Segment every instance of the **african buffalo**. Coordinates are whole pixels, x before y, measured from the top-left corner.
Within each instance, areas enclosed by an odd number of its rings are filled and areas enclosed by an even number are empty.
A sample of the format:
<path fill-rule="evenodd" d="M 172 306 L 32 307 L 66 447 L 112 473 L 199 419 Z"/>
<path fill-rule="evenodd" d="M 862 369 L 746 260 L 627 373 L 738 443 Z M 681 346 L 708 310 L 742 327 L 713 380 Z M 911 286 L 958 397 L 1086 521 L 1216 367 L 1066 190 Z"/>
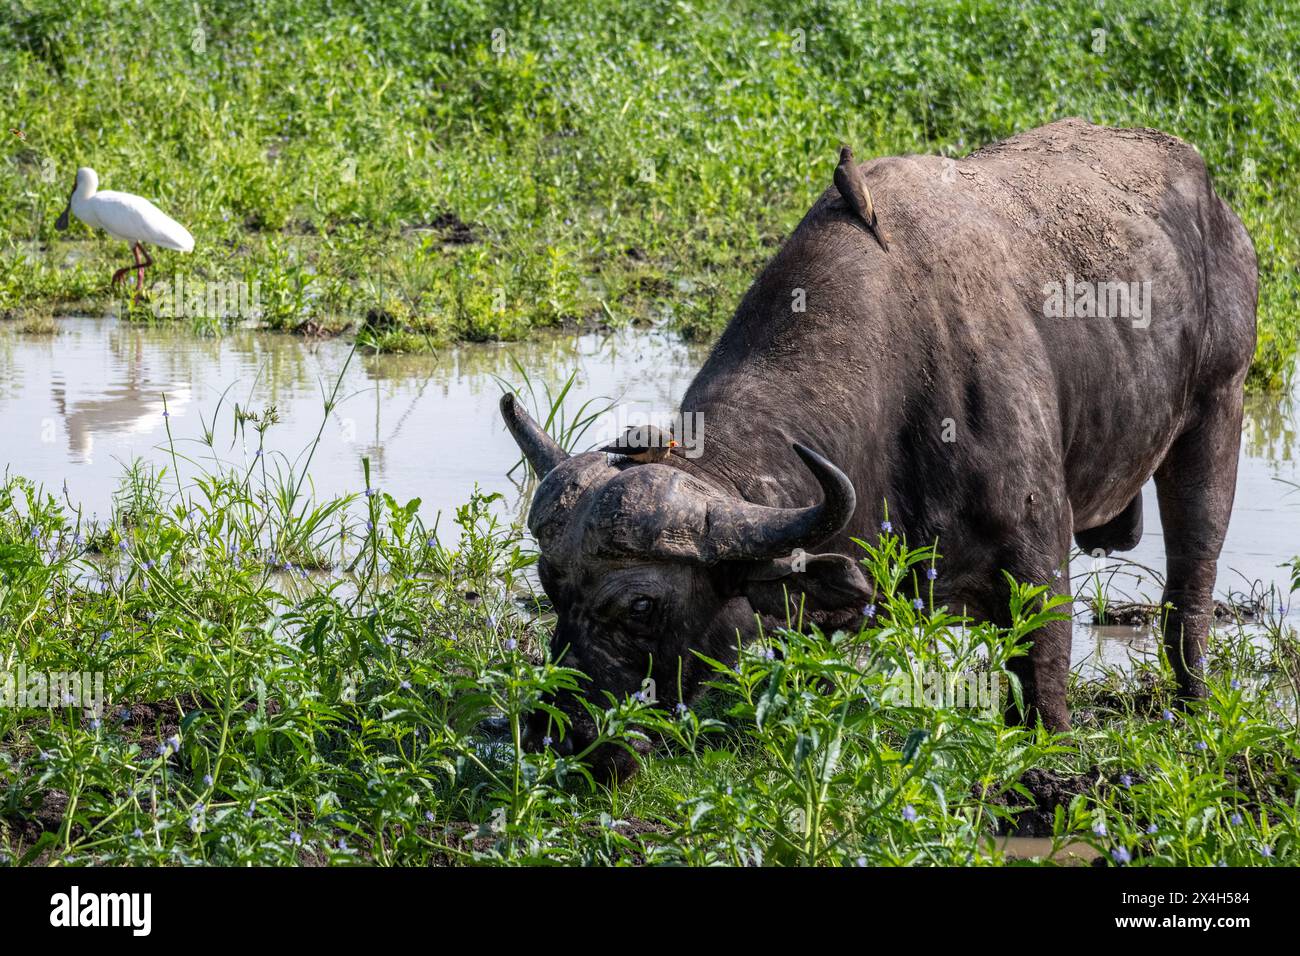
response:
<path fill-rule="evenodd" d="M 1257 269 L 1252 243 L 1238 218 L 1216 194 L 1196 149 L 1156 130 L 1104 128 L 1068 118 L 954 160 L 930 156 L 884 157 L 859 165 L 890 247 L 876 241 L 836 189 L 825 191 L 752 286 L 683 399 L 682 413 L 703 416 L 704 454 L 643 464 L 597 452 L 568 456 L 506 395 L 501 408 L 510 431 L 540 477 L 528 522 L 540 548 L 539 578 L 558 615 L 552 653 L 590 676 L 592 699 L 634 692 L 650 674 L 665 705 L 696 696 L 705 669 L 692 650 L 734 663 L 738 638 L 753 637 L 757 619 L 785 621 L 786 588 L 804 597 L 812 619 L 825 627 L 856 626 L 871 595 L 849 537 L 874 538 L 885 515 L 910 542 L 940 545 L 936 602 L 1006 625 L 1009 591 L 1002 572 L 1068 594 L 1071 537 L 1088 551 L 1132 549 L 1142 533 L 1141 487 L 1155 475 L 1167 560 L 1165 643 L 1184 700 L 1205 695 L 1201 672 L 1217 565 L 1234 495 L 1245 377 L 1254 352 Z M 1014 662 L 1031 719 L 1057 731 L 1070 726 L 1066 699 L 1071 625 L 1062 620 L 1035 632 L 1028 654 Z M 574 699 L 557 702 L 575 719 L 563 751 L 589 743 L 593 727 Z M 626 773 L 635 761 L 611 749 L 603 768 Z M 538 715 L 531 737 L 545 733 L 545 715 Z M 807 550 L 803 571 L 791 555 Z"/>

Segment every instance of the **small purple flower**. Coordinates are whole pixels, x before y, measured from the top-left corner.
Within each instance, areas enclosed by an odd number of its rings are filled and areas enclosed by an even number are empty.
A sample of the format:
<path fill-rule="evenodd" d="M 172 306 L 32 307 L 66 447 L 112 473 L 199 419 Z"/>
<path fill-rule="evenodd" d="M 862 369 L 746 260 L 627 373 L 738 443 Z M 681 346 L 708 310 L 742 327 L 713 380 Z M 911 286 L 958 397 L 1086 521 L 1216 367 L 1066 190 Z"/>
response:
<path fill-rule="evenodd" d="M 505 643 L 505 647 L 507 651 L 512 652 L 517 649 L 518 644 L 516 639 L 510 638 Z"/>
<path fill-rule="evenodd" d="M 176 753 L 181 749 L 181 739 L 178 733 L 168 738 L 166 742 Z"/>
<path fill-rule="evenodd" d="M 1208 750 L 1208 744 L 1204 741 L 1197 741 L 1194 745 L 1195 749 L 1202 752 Z"/>
<path fill-rule="evenodd" d="M 938 578 L 938 574 L 937 569 L 933 567 L 927 569 L 926 574 L 927 579 L 932 581 Z"/>
<path fill-rule="evenodd" d="M 92 731 L 97 731 L 101 728 L 102 724 L 101 720 L 98 718 L 92 718 L 89 723 L 89 726 Z"/>
<path fill-rule="evenodd" d="M 1111 850 L 1111 855 L 1117 864 L 1123 865 L 1131 862 L 1131 855 L 1125 847 L 1119 846 Z"/>
<path fill-rule="evenodd" d="M 869 619 L 873 619 L 876 614 L 876 606 L 873 604 L 868 604 L 863 607 L 862 612 L 864 616 Z"/>
<path fill-rule="evenodd" d="M 542 743 L 544 747 L 549 747 L 553 744 L 553 739 L 549 734 L 543 737 Z"/>
<path fill-rule="evenodd" d="M 373 497 L 377 492 L 377 490 L 372 488 L 367 487 L 365 490 L 365 494 L 367 498 Z"/>
<path fill-rule="evenodd" d="M 1127 788 L 1132 786 L 1133 782 L 1132 776 L 1124 772 L 1119 779 L 1121 785 Z"/>
<path fill-rule="evenodd" d="M 1230 681 L 1230 685 L 1231 689 L 1235 691 L 1241 689 L 1241 682 L 1235 678 Z"/>
<path fill-rule="evenodd" d="M 892 532 L 892 523 L 887 520 L 881 523 L 881 530 L 887 534 Z"/>
<path fill-rule="evenodd" d="M 143 837 L 143 831 L 138 827 L 133 830 L 132 835 L 134 838 L 139 839 Z"/>
<path fill-rule="evenodd" d="M 763 653 L 763 657 L 767 660 L 772 660 L 775 658 L 775 654 L 774 650 L 770 647 L 764 649 Z"/>
<path fill-rule="evenodd" d="M 909 804 L 904 806 L 902 812 L 903 819 L 907 822 L 915 822 L 918 818 L 918 814 L 914 807 Z"/>
<path fill-rule="evenodd" d="M 687 706 L 682 702 L 678 702 L 675 706 L 676 712 L 680 715 L 684 715 L 688 710 Z"/>
<path fill-rule="evenodd" d="M 1263 845 L 1260 849 L 1261 855 L 1266 858 L 1271 858 L 1273 855 L 1273 848 L 1269 845 Z"/>
<path fill-rule="evenodd" d="M 211 787 L 213 785 L 214 779 L 211 774 L 205 774 L 203 778 L 203 782 L 205 786 Z"/>
<path fill-rule="evenodd" d="M 302 836 L 296 831 L 291 831 L 288 837 L 289 841 L 292 845 L 299 846 L 302 844 Z"/>
<path fill-rule="evenodd" d="M 1158 827 L 1154 822 L 1147 827 L 1146 832 L 1149 835 L 1155 835 L 1158 831 Z"/>
<path fill-rule="evenodd" d="M 1243 824 L 1243 816 L 1238 812 L 1234 812 L 1230 817 L 1230 824 L 1235 826 Z"/>
<path fill-rule="evenodd" d="M 923 609 L 925 605 L 924 599 L 918 598 L 914 599 L 913 604 L 914 608 L 919 611 Z"/>
<path fill-rule="evenodd" d="M 1164 721 L 1172 723 L 1174 720 L 1174 715 L 1172 711 L 1167 708 L 1163 710 L 1162 717 Z"/>
<path fill-rule="evenodd" d="M 435 817 L 434 812 L 430 810 L 425 812 L 424 817 L 427 822 L 431 824 L 435 822 Z"/>
<path fill-rule="evenodd" d="M 1108 834 L 1108 830 L 1104 821 L 1094 825 L 1092 831 L 1096 836 L 1103 837 Z"/>
<path fill-rule="evenodd" d="M 399 687 L 402 690 L 410 690 L 412 685 L 408 680 L 404 680 L 400 682 Z"/>

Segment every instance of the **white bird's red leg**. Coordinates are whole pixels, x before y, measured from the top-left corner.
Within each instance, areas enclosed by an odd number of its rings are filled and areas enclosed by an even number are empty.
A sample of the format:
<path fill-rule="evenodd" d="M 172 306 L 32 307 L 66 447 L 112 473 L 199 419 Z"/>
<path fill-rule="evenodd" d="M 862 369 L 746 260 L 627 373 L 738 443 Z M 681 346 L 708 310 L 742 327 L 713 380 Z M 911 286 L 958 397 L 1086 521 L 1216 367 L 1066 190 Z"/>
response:
<path fill-rule="evenodd" d="M 144 270 L 152 265 L 153 261 L 143 246 L 138 241 L 133 247 L 133 253 L 136 253 L 137 285 L 136 293 L 137 297 L 143 292 L 144 274 Z M 139 256 L 143 256 L 143 261 L 139 260 Z"/>
<path fill-rule="evenodd" d="M 111 281 L 111 286 L 116 287 L 123 279 L 127 274 L 131 272 L 134 266 L 128 266 L 119 269 L 114 272 Z M 134 246 L 132 247 L 133 258 L 138 266 L 138 258 L 134 256 Z"/>

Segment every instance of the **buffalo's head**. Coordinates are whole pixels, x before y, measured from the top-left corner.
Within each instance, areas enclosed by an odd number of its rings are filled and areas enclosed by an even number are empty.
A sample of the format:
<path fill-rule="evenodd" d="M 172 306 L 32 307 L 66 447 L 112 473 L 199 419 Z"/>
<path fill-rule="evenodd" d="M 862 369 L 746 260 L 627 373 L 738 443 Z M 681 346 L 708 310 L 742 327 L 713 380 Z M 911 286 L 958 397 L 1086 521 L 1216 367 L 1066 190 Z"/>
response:
<path fill-rule="evenodd" d="M 511 394 L 502 398 L 501 412 L 511 433 L 541 480 L 532 503 L 528 525 L 540 548 L 539 578 L 558 615 L 552 643 L 553 658 L 588 675 L 587 698 L 604 708 L 608 691 L 618 698 L 652 687 L 659 706 L 669 708 L 697 697 L 708 667 L 693 651 L 734 665 L 739 643 L 756 633 L 758 616 L 785 623 L 788 611 L 828 626 L 857 619 L 871 591 L 860 569 L 848 555 L 803 552 L 839 532 L 855 512 L 855 494 L 850 480 L 824 457 L 798 444 L 793 448 L 822 488 L 822 502 L 803 508 L 770 508 L 727 495 L 705 479 L 672 464 L 635 464 L 597 452 L 569 456 L 526 413 Z M 594 740 L 595 726 L 578 700 L 570 696 L 553 701 L 573 722 L 563 740 L 540 709 L 531 718 L 527 742 L 535 748 L 548 735 L 563 753 L 581 752 Z M 609 745 L 593 756 L 592 764 L 606 775 L 630 776 L 636 761 L 623 749 Z"/>

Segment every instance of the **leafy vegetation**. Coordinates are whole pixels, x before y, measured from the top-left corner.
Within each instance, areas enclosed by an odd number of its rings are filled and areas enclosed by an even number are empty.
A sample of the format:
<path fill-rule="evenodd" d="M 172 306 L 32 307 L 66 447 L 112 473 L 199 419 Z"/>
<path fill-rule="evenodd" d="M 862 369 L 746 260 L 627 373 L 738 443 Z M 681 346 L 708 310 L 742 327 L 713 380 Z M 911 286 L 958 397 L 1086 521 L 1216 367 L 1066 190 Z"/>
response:
<path fill-rule="evenodd" d="M 1020 692 L 1006 663 L 1024 650 L 1017 640 L 1062 612 L 1040 586 L 1015 586 L 1011 630 L 962 621 L 927 598 L 929 573 L 943 574 L 943 558 L 888 534 L 863 548 L 863 563 L 881 590 L 858 631 L 829 634 L 777 628 L 743 651 L 736 668 L 714 661 L 710 694 L 692 707 L 666 711 L 638 695 L 597 705 L 598 745 L 653 746 L 636 778 L 611 788 L 592 779 L 580 754 L 527 753 L 519 746 L 523 717 L 556 690 L 581 686 L 584 676 L 547 657 L 545 603 L 527 575 L 534 558 L 493 497 L 475 494 L 443 531 L 422 523 L 418 501 L 401 502 L 374 488 L 321 504 L 304 494 L 302 477 L 274 447 L 275 412 L 240 412 L 248 453 L 180 484 L 174 469 L 129 468 L 108 517 L 86 516 L 20 476 L 0 483 L 0 692 L 30 694 L 0 709 L 0 859 L 7 863 L 338 864 L 582 863 L 587 864 L 987 864 L 1082 849 L 1112 864 L 1296 863 L 1300 746 L 1295 717 L 1300 644 L 1281 618 L 1215 638 L 1209 703 L 1175 713 L 1166 667 L 1155 661 L 1072 689 L 1077 728 L 1060 737 L 1004 724 L 1000 707 Z M 91 706 L 33 682 L 33 675 L 102 674 L 103 699 Z M 973 679 L 979 695 L 955 697 L 934 674 Z M 1044 838 L 1030 852 L 1002 838 L 1013 830 Z M 208 429 L 200 457 L 221 462 Z"/>
<path fill-rule="evenodd" d="M 1008 667 L 1024 636 L 1062 610 L 1033 582 L 1014 586 L 1014 627 L 969 623 L 927 600 L 926 572 L 944 573 L 943 557 L 888 534 L 863 545 L 862 560 L 882 591 L 857 630 L 827 634 L 777 627 L 729 664 L 714 660 L 710 694 L 691 707 L 666 711 L 640 696 L 600 702 L 597 741 L 645 751 L 639 775 L 612 788 L 591 778 L 582 755 L 520 748 L 524 715 L 586 678 L 547 656 L 548 609 L 529 572 L 536 557 L 495 496 L 474 493 L 444 526 L 366 482 L 349 496 L 319 501 L 309 492 L 312 451 L 282 453 L 275 407 L 236 410 L 240 459 L 225 461 L 205 420 L 192 479 L 171 442 L 169 467 L 129 466 L 109 515 L 87 515 L 62 496 L 7 471 L 0 483 L 0 693 L 28 693 L 23 705 L 0 706 L 0 864 L 987 864 L 1054 861 L 1071 851 L 1111 865 L 1296 864 L 1300 750 L 1300 640 L 1275 604 L 1257 622 L 1223 622 L 1212 640 L 1208 702 L 1178 710 L 1165 661 L 1147 661 L 1070 688 L 1076 729 L 1058 736 L 1006 724 L 1000 712 L 1020 692 Z M 1296 4 L 1136 0 L 1102 10 L 1076 0 L 922 2 L 527 4 L 498 0 L 381 7 L 347 0 L 240 0 L 207 7 L 106 0 L 0 0 L 5 155 L 0 168 L 0 312 L 41 333 L 54 313 L 104 309 L 121 244 L 51 230 L 78 164 L 97 166 L 105 186 L 150 195 L 200 237 L 192 257 L 157 254 L 155 297 L 192 280 L 256 288 L 256 315 L 200 309 L 184 316 L 203 335 L 248 318 L 272 329 L 353 333 L 361 349 L 415 351 L 455 340 L 516 338 L 550 325 L 664 322 L 692 337 L 716 332 L 763 261 L 828 181 L 840 140 L 867 156 L 918 150 L 953 155 L 1063 115 L 1162 128 L 1196 143 L 1257 242 L 1263 277 L 1255 388 L 1287 386 L 1299 337 L 1295 171 L 1299 142 Z M 533 381 L 519 368 L 523 399 L 566 448 L 580 441 L 599 405 L 563 411 L 573 381 Z M 104 698 L 88 710 L 30 677 L 101 674 Z M 968 678 L 991 695 L 972 704 L 928 683 L 935 675 Z M 1098 616 L 1113 615 L 1110 581 L 1090 579 Z M 154 321 L 151 306 L 116 302 L 126 319 Z"/>
<path fill-rule="evenodd" d="M 1219 189 L 1246 220 L 1262 259 L 1261 332 L 1252 385 L 1279 389 L 1290 374 L 1297 343 L 1297 193 L 1293 190 L 1299 139 L 1300 13 L 1293 0 L 1133 0 L 1100 8 L 1080 0 L 763 3 L 684 2 L 532 4 L 512 2 L 377 5 L 341 0 L 243 0 L 213 5 L 142 5 L 131 0 L 0 0 L 0 74 L 3 78 L 6 146 L 0 168 L 0 311 L 24 313 L 104 308 L 109 270 L 126 260 L 121 246 L 77 229 L 66 241 L 51 230 L 78 164 L 97 166 L 104 184 L 154 197 L 200 238 L 192 258 L 161 253 L 155 279 L 168 288 L 176 278 L 258 283 L 257 321 L 274 328 L 352 329 L 371 348 L 419 349 L 452 339 L 514 338 L 545 325 L 666 321 L 689 334 L 707 336 L 719 328 L 774 245 L 829 180 L 839 141 L 853 142 L 862 156 L 932 151 L 952 155 L 1068 114 L 1116 125 L 1151 125 L 1187 138 L 1203 151 Z M 221 316 L 191 319 L 202 332 L 219 330 Z"/>

